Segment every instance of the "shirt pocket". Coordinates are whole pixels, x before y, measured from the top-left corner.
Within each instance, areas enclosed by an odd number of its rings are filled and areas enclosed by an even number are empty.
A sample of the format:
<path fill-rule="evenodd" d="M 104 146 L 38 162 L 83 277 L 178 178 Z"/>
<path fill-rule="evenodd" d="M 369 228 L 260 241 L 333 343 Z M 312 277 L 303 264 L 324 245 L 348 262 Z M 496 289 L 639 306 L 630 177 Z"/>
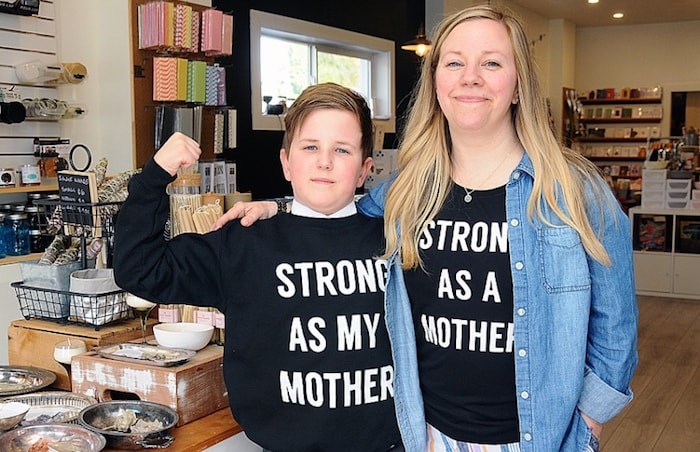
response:
<path fill-rule="evenodd" d="M 538 245 L 540 264 L 542 274 L 543 286 L 548 293 L 555 293 L 588 290 L 591 285 L 586 253 L 577 232 L 568 226 L 552 228 L 543 228 L 538 230 Z"/>

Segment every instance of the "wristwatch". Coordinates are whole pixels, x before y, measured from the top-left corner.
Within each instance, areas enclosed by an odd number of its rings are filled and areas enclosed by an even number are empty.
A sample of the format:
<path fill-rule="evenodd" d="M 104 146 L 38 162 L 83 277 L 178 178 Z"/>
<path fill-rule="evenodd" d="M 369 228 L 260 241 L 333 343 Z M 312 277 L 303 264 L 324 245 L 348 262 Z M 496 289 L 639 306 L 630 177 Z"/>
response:
<path fill-rule="evenodd" d="M 277 212 L 280 213 L 288 213 L 288 200 L 284 198 L 276 198 L 275 201 L 277 205 Z"/>

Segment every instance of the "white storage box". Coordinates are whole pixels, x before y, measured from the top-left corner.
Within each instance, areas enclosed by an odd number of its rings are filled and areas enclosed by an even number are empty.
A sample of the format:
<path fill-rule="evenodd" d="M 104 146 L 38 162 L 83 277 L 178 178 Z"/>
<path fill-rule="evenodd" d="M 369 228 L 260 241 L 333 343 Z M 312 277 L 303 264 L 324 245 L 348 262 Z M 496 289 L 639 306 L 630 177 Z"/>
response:
<path fill-rule="evenodd" d="M 643 192 L 646 191 L 665 191 L 666 187 L 666 184 L 664 180 L 648 180 L 644 178 L 642 180 L 642 188 Z"/>
<path fill-rule="evenodd" d="M 670 201 L 680 201 L 684 200 L 686 201 L 690 200 L 690 193 L 687 191 L 676 191 L 670 190 L 666 192 L 666 199 Z"/>
<path fill-rule="evenodd" d="M 666 202 L 666 206 L 664 207 L 671 209 L 684 209 L 688 208 L 690 204 L 689 200 L 678 201 L 674 200 L 667 200 Z"/>
<path fill-rule="evenodd" d="M 645 208 L 656 209 L 660 209 L 665 208 L 665 200 L 657 201 L 645 201 L 643 197 L 642 199 L 641 206 Z"/>
<path fill-rule="evenodd" d="M 664 169 L 643 169 L 642 173 L 643 181 L 650 180 L 648 181 L 657 180 L 663 180 L 667 179 L 668 170 Z"/>
<path fill-rule="evenodd" d="M 691 188 L 692 180 L 688 179 L 669 179 L 665 181 L 667 190 L 683 191 L 690 192 Z"/>
<path fill-rule="evenodd" d="M 642 202 L 649 201 L 653 202 L 658 201 L 663 202 L 666 198 L 664 190 L 657 191 L 651 190 L 643 190 L 642 195 Z"/>

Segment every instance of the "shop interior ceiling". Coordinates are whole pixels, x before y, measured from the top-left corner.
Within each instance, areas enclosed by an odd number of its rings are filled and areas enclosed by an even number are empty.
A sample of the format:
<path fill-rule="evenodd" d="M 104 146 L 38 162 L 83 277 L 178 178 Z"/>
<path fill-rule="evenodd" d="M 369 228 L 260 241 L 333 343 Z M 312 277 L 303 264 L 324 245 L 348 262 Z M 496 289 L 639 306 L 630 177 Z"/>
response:
<path fill-rule="evenodd" d="M 585 0 L 507 0 L 550 19 L 562 18 L 567 20 L 579 27 L 592 27 L 614 25 L 627 25 L 672 22 L 700 20 L 700 0 L 601 0 L 596 4 L 590 4 Z M 626 15 L 623 19 L 617 20 L 612 18 L 612 14 L 619 11 Z"/>

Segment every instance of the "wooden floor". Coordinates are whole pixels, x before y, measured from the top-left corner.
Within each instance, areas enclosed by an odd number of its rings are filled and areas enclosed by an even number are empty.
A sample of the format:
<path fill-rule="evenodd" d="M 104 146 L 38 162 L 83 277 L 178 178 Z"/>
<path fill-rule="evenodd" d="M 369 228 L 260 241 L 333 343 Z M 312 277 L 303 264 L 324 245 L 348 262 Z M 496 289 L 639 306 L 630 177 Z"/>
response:
<path fill-rule="evenodd" d="M 632 382 L 632 388 L 635 394 L 634 401 L 621 413 L 605 425 L 601 445 L 603 452 L 642 452 L 646 451 L 661 452 L 681 452 L 700 451 L 700 300 L 685 300 L 640 296 L 638 300 L 640 317 L 639 326 L 639 365 Z"/>

